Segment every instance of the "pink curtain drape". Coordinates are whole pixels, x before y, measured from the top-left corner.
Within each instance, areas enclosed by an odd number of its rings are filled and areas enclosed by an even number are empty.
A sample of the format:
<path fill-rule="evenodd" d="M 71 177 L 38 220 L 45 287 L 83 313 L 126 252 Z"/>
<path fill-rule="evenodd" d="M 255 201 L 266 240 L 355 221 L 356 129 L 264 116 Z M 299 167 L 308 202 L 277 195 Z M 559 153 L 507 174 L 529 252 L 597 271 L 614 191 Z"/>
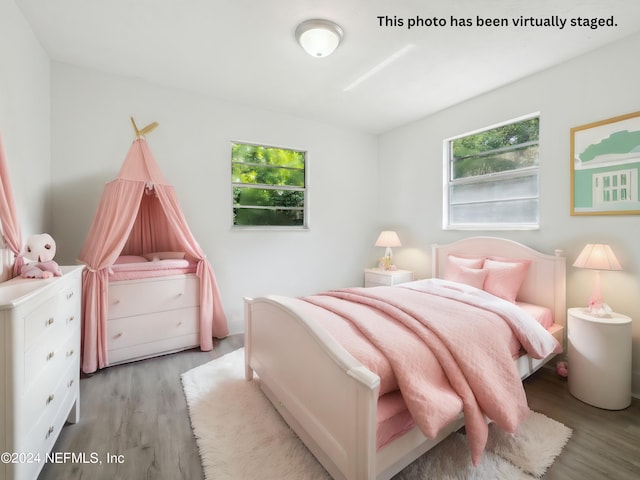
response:
<path fill-rule="evenodd" d="M 13 190 L 9 175 L 8 164 L 6 157 L 2 135 L 0 132 L 0 218 L 3 234 L 8 248 L 14 254 L 15 258 L 12 274 L 12 277 L 19 275 L 24 262 L 22 255 L 22 236 L 18 221 Z"/>
<path fill-rule="evenodd" d="M 169 224 L 169 228 L 175 235 L 180 245 L 185 251 L 187 255 L 198 259 L 197 274 L 200 280 L 200 346 L 202 350 L 207 351 L 213 348 L 212 336 L 220 338 L 228 335 L 228 330 L 226 317 L 222 308 L 221 297 L 212 267 L 189 229 L 179 204 L 173 187 L 166 185 L 157 185 L 156 189 L 167 220 Z"/>
<path fill-rule="evenodd" d="M 91 373 L 108 365 L 106 329 L 108 289 L 108 270 L 118 257 L 133 225 L 144 187 L 140 182 L 117 179 L 106 185 L 93 222 L 78 259 L 88 266 L 83 273 L 83 297 L 82 368 L 85 373 Z"/>
<path fill-rule="evenodd" d="M 223 337 L 228 335 L 227 320 L 222 308 L 221 297 L 212 267 L 188 227 L 173 187 L 166 183 L 144 138 L 138 138 L 134 142 L 120 171 L 119 178 L 106 185 L 99 207 L 79 258 L 88 267 L 84 274 L 83 361 L 83 371 L 89 373 L 108 365 L 106 330 L 108 283 L 108 269 L 120 254 L 139 254 L 157 251 L 184 251 L 187 257 L 198 262 L 196 273 L 200 280 L 200 348 L 205 351 L 213 349 L 213 337 Z"/>

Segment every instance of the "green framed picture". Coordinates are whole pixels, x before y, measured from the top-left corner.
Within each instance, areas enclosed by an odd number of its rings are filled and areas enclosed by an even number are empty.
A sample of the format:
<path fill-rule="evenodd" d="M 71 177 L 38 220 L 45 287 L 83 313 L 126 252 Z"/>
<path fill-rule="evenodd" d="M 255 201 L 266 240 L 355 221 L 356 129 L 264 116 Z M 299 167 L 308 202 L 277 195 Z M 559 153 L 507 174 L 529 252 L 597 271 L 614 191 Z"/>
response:
<path fill-rule="evenodd" d="M 577 127 L 571 128 L 571 215 L 635 215 L 640 214 L 639 184 L 640 180 L 640 112 L 636 112 Z"/>

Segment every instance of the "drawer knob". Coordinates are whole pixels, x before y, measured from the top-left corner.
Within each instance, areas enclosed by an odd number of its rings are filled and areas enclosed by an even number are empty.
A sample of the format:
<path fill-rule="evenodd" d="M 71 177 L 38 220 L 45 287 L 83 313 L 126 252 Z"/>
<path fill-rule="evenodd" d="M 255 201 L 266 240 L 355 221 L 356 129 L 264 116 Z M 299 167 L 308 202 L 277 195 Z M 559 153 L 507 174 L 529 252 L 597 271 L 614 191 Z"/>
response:
<path fill-rule="evenodd" d="M 71 299 L 74 295 L 74 292 L 69 292 L 66 297 L 67 299 Z"/>
<path fill-rule="evenodd" d="M 116 334 L 115 333 L 114 338 L 119 338 L 123 336 L 123 334 L 124 333 L 120 332 Z"/>
<path fill-rule="evenodd" d="M 68 388 L 72 387 L 75 382 L 74 383 L 74 379 L 70 379 L 67 383 L 67 386 Z"/>
<path fill-rule="evenodd" d="M 48 362 L 50 360 L 54 357 L 54 353 L 53 351 L 48 353 L 46 358 Z"/>
<path fill-rule="evenodd" d="M 74 322 L 75 317 L 76 316 L 72 315 L 68 318 L 68 323 L 72 322 L 73 320 Z"/>
<path fill-rule="evenodd" d="M 48 318 L 45 322 L 45 326 L 49 326 L 53 324 L 55 320 L 53 317 Z"/>
<path fill-rule="evenodd" d="M 54 431 L 55 430 L 54 426 L 50 426 L 45 437 L 45 439 L 48 439 Z"/>
<path fill-rule="evenodd" d="M 54 394 L 50 394 L 47 398 L 46 401 L 46 405 L 50 404 L 54 399 Z"/>
<path fill-rule="evenodd" d="M 67 357 L 69 357 L 73 356 L 74 352 L 74 349 L 72 349 L 67 352 Z"/>

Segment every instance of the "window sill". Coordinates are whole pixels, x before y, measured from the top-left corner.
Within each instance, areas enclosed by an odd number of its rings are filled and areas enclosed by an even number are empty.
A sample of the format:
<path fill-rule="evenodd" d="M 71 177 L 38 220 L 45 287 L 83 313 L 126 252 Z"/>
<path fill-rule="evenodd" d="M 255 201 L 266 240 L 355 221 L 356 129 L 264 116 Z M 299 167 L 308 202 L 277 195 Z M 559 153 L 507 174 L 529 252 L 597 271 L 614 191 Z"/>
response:
<path fill-rule="evenodd" d="M 309 231 L 309 226 L 302 226 L 298 227 L 294 226 L 235 226 L 235 225 L 231 227 L 231 231 L 283 231 L 304 232 Z"/>
<path fill-rule="evenodd" d="M 443 230 L 452 231 L 526 231 L 539 230 L 541 226 L 533 224 L 521 224 L 519 225 L 455 225 L 443 226 Z"/>

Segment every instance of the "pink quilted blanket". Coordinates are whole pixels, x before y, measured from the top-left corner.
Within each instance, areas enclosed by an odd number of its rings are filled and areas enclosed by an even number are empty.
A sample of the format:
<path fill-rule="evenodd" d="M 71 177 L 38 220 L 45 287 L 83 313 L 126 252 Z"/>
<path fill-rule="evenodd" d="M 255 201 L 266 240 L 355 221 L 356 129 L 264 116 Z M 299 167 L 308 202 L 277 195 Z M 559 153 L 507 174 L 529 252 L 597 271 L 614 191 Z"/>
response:
<path fill-rule="evenodd" d="M 536 358 L 542 358 L 553 352 L 559 353 L 562 347 L 542 326 L 515 306 L 478 289 L 440 280 L 431 280 L 411 283 L 396 287 L 355 288 L 332 291 L 303 299 L 349 320 L 388 359 L 405 402 L 416 423 L 427 437 L 433 438 L 463 410 L 473 464 L 478 464 L 486 444 L 488 432 L 487 417 L 505 431 L 514 432 L 529 411 L 522 383 L 508 346 L 511 336 L 515 335 L 528 353 Z"/>

